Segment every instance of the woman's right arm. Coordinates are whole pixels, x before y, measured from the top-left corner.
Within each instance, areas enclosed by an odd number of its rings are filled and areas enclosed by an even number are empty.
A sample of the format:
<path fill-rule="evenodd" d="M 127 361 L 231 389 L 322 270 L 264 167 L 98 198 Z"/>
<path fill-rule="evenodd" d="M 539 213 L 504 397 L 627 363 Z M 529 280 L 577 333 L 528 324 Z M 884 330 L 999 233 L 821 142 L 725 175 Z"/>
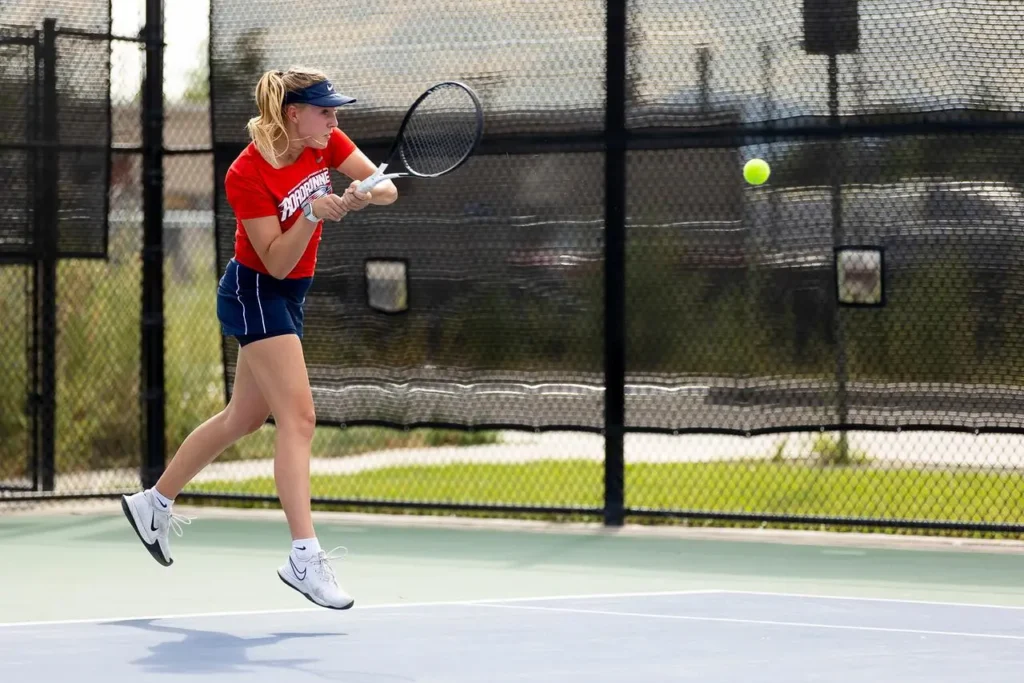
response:
<path fill-rule="evenodd" d="M 282 233 L 278 216 L 267 216 L 241 221 L 249 240 L 270 275 L 277 279 L 284 279 L 299 261 L 314 231 L 315 225 L 303 217 L 299 218 L 290 230 Z"/>
<path fill-rule="evenodd" d="M 271 276 L 283 280 L 292 270 L 301 258 L 317 225 L 301 214 L 289 230 L 282 232 L 278 217 L 274 215 L 242 220 L 242 224 L 252 245 Z M 342 206 L 342 199 L 332 193 L 314 200 L 313 211 L 316 216 L 323 219 L 340 220 L 347 213 Z"/>
<path fill-rule="evenodd" d="M 244 167 L 229 169 L 225 179 L 225 189 L 228 201 L 243 227 L 250 242 L 268 272 L 277 279 L 284 279 L 296 265 L 304 252 L 316 226 L 300 213 L 293 227 L 287 231 L 282 231 L 278 215 L 278 204 L 259 180 L 256 172 Z M 332 194 L 315 199 L 313 206 L 314 213 L 319 219 L 340 220 L 347 212 L 343 199 Z"/>

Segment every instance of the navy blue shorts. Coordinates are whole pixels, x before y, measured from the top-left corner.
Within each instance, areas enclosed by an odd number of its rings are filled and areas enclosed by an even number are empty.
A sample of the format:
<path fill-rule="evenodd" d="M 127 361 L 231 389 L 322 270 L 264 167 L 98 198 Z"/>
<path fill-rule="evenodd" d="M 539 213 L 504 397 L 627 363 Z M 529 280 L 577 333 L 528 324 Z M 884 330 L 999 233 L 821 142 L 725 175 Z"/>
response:
<path fill-rule="evenodd" d="M 217 301 L 217 312 L 223 334 L 235 337 L 242 346 L 260 339 L 294 333 L 301 339 L 303 330 L 303 307 L 306 295 L 312 283 L 312 278 L 280 280 L 258 272 L 231 259 L 219 283 Z"/>

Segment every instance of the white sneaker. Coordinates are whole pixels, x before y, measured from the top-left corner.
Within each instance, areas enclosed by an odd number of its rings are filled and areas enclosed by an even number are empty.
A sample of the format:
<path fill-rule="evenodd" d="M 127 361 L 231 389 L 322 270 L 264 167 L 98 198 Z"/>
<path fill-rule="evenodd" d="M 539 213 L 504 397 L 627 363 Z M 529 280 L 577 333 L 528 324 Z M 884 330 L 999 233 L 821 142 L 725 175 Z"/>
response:
<path fill-rule="evenodd" d="M 339 559 L 321 551 L 304 562 L 297 561 L 291 553 L 287 562 L 278 569 L 278 574 L 283 582 L 302 594 L 314 604 L 332 609 L 344 610 L 353 606 L 355 600 L 339 587 L 334 571 L 330 563 L 330 559 Z"/>
<path fill-rule="evenodd" d="M 180 524 L 191 524 L 191 518 L 173 514 L 169 508 L 163 508 L 148 491 L 141 491 L 130 496 L 122 496 L 122 509 L 140 539 L 157 562 L 164 566 L 169 566 L 173 563 L 169 546 L 169 532 L 172 527 L 179 538 L 184 533 Z"/>

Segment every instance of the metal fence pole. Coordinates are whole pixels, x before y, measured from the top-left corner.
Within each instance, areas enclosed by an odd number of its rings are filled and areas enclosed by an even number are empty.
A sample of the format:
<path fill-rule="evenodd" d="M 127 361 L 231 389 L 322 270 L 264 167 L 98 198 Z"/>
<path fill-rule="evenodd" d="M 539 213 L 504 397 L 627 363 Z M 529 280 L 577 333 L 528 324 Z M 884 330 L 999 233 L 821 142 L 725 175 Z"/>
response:
<path fill-rule="evenodd" d="M 56 56 L 56 19 L 48 18 L 43 21 L 42 43 L 37 45 L 37 65 L 42 66 L 41 109 L 41 141 L 48 144 L 35 152 L 43 163 L 36 167 L 40 202 L 37 206 L 34 238 L 36 257 L 34 264 L 35 288 L 35 303 L 38 374 L 35 390 L 36 432 L 33 437 L 39 489 L 49 492 L 55 490 L 56 409 L 57 264 L 59 203 L 57 150 L 58 130 Z"/>
<path fill-rule="evenodd" d="M 143 201 L 144 223 L 142 259 L 143 271 L 141 331 L 142 341 L 142 399 L 144 403 L 144 443 L 141 476 L 143 487 L 149 487 L 155 484 L 165 466 L 164 320 L 162 223 L 163 219 L 163 38 L 163 0 L 147 0 L 145 33 L 146 69 L 142 97 L 143 177 Z"/>
<path fill-rule="evenodd" d="M 621 526 L 624 522 L 624 456 L 626 341 L 625 298 L 626 184 L 626 104 L 627 0 L 609 0 L 607 5 L 606 44 L 607 55 L 605 193 L 604 352 L 605 392 L 605 464 L 604 523 L 608 526 Z"/>

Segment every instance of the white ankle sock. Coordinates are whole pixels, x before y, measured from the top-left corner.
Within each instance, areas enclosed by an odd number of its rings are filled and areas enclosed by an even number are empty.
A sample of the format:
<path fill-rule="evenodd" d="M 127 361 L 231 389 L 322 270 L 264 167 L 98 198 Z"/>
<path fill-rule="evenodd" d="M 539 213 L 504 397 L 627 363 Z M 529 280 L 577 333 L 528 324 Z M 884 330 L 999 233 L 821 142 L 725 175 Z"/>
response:
<path fill-rule="evenodd" d="M 294 539 L 292 546 L 292 555 L 297 559 L 307 560 L 319 553 L 321 549 L 317 537 L 305 539 Z"/>
<path fill-rule="evenodd" d="M 166 509 L 170 508 L 175 500 L 173 499 L 169 499 L 164 496 L 154 487 L 149 490 L 153 498 L 162 506 Z"/>

